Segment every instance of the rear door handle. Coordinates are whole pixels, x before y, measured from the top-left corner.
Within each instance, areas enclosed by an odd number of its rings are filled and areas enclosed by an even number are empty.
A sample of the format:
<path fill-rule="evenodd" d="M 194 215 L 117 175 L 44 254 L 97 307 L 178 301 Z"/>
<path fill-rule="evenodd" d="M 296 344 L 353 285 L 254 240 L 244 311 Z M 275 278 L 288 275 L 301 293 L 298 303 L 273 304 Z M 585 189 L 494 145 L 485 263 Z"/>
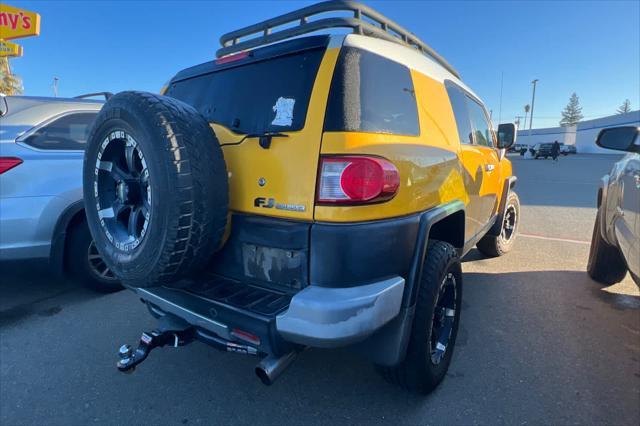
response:
<path fill-rule="evenodd" d="M 491 172 L 495 169 L 495 165 L 491 164 L 486 164 L 485 167 L 485 171 L 490 173 Z"/>

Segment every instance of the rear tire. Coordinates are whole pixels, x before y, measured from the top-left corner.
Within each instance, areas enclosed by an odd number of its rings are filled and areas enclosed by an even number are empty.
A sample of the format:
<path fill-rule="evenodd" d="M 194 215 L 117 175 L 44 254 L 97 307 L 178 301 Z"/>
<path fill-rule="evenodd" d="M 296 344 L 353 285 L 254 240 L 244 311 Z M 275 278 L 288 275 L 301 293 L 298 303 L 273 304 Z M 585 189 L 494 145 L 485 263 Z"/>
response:
<path fill-rule="evenodd" d="M 520 204 L 518 195 L 514 191 L 510 191 L 506 204 L 500 235 L 496 236 L 492 235 L 485 235 L 476 245 L 480 252 L 487 256 L 494 257 L 502 256 L 512 250 L 516 239 L 520 220 Z"/>
<path fill-rule="evenodd" d="M 172 283 L 204 267 L 222 243 L 228 212 L 228 178 L 221 148 L 215 135 L 206 120 L 193 107 L 172 98 L 141 92 L 122 92 L 110 98 L 97 117 L 88 139 L 83 171 L 85 207 L 89 228 L 100 253 L 109 267 L 127 287 L 150 287 Z"/>
<path fill-rule="evenodd" d="M 623 280 L 627 271 L 627 267 L 622 255 L 618 248 L 607 243 L 602 236 L 600 231 L 601 213 L 601 206 L 598 210 L 593 230 L 587 268 L 588 275 L 594 280 L 602 284 L 611 285 L 619 282 Z"/>
<path fill-rule="evenodd" d="M 462 298 L 462 278 L 461 263 L 456 249 L 451 244 L 436 240 L 429 240 L 417 297 L 415 314 L 406 356 L 402 363 L 393 367 L 378 366 L 378 370 L 387 381 L 400 386 L 412 392 L 426 394 L 434 390 L 445 377 L 453 354 L 459 323 Z"/>
<path fill-rule="evenodd" d="M 65 259 L 66 269 L 77 283 L 98 292 L 105 293 L 112 293 L 123 289 L 121 284 L 100 258 L 96 258 L 97 252 L 91 249 L 95 247 L 87 225 L 84 220 L 70 229 L 65 251 Z"/>

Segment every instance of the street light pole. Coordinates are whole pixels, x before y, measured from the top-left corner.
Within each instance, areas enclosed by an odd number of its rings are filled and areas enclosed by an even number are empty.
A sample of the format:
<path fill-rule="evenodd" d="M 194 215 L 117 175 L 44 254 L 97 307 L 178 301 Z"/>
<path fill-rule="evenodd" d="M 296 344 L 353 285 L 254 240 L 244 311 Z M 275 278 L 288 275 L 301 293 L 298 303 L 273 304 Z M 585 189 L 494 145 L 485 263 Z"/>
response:
<path fill-rule="evenodd" d="M 535 78 L 532 82 L 533 86 L 533 90 L 531 107 L 530 120 L 529 135 L 529 141 L 531 137 L 532 124 L 533 120 L 534 109 L 535 97 L 536 85 L 539 80 Z"/>
<path fill-rule="evenodd" d="M 522 122 L 521 120 L 523 117 L 519 115 L 516 115 L 515 118 L 515 122 L 518 128 L 519 129 L 520 129 L 520 125 Z M 526 122 L 526 117 L 525 119 L 525 124 Z"/>

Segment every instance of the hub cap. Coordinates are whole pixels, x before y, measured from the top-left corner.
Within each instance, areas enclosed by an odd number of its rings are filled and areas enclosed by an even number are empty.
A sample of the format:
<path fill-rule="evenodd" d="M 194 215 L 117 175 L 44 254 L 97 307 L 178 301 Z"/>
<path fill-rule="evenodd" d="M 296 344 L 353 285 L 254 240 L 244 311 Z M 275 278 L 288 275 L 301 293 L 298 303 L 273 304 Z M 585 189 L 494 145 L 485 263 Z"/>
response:
<path fill-rule="evenodd" d="M 143 241 L 150 221 L 151 189 L 149 175 L 145 158 L 135 139 L 124 131 L 114 131 L 102 142 L 95 166 L 94 194 L 100 223 L 106 236 L 115 247 L 126 252 L 132 251 Z"/>
<path fill-rule="evenodd" d="M 509 205 L 505 213 L 503 224 L 500 237 L 503 241 L 508 242 L 512 239 L 515 234 L 517 223 L 517 213 L 515 208 L 513 205 Z"/>
<path fill-rule="evenodd" d="M 445 355 L 449 345 L 456 318 L 456 279 L 453 273 L 448 273 L 441 283 L 437 297 L 436 304 L 432 320 L 432 326 L 430 336 L 430 354 L 431 362 L 436 365 L 440 363 Z"/>

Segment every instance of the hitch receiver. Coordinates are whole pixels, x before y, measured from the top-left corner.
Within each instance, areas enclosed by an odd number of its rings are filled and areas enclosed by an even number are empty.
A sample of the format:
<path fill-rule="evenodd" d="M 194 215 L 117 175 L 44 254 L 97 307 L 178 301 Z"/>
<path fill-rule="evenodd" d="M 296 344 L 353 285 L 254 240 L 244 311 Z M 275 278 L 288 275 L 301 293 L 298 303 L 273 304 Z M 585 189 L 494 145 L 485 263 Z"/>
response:
<path fill-rule="evenodd" d="M 128 373 L 132 373 L 137 365 L 144 361 L 152 350 L 158 347 L 169 345 L 174 347 L 183 346 L 193 341 L 195 337 L 195 331 L 192 326 L 176 317 L 168 315 L 164 315 L 160 320 L 159 328 L 149 332 L 143 332 L 137 348 L 134 352 L 130 345 L 124 345 L 120 347 L 119 352 L 120 359 L 117 364 L 118 371 Z"/>

